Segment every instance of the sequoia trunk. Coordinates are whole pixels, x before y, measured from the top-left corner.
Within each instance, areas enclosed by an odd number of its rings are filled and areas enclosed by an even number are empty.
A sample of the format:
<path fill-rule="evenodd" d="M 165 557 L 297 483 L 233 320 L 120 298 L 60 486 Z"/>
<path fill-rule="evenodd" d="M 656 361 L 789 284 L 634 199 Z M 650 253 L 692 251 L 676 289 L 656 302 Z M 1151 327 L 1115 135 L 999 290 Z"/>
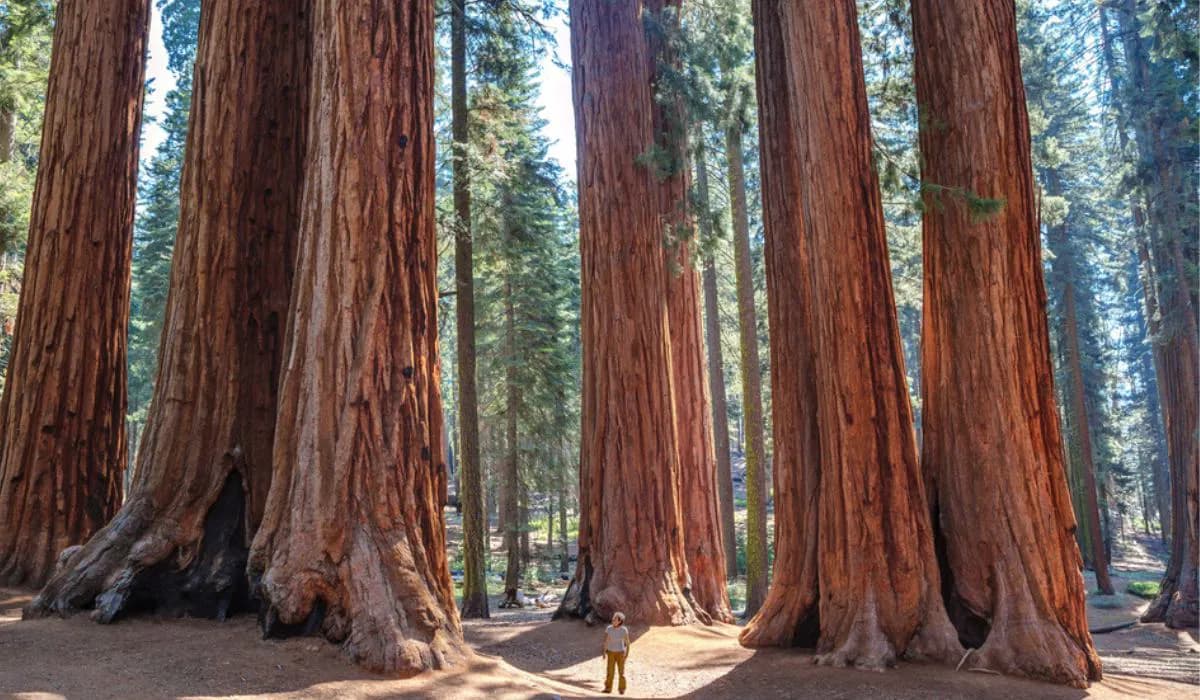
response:
<path fill-rule="evenodd" d="M 779 51 L 767 51 L 766 62 L 779 55 L 786 63 L 785 94 L 795 139 L 789 166 L 799 165 L 799 184 L 778 183 L 799 195 L 793 206 L 804 214 L 785 231 L 772 228 L 771 235 L 785 234 L 780 248 L 808 262 L 797 276 L 811 285 L 812 317 L 807 325 L 815 366 L 822 374 L 815 383 L 818 533 L 804 528 L 804 536 L 817 538 L 820 637 L 818 662 L 872 668 L 890 665 L 900 656 L 958 660 L 961 652 L 938 595 L 939 577 L 920 474 L 892 288 L 879 186 L 872 164 L 870 127 L 854 0 L 824 2 L 777 4 Z M 776 608 L 801 623 L 812 613 L 798 604 L 811 590 L 810 580 L 801 579 L 781 592 Z M 745 633 L 748 641 L 788 642 L 799 629 L 772 628 L 770 617 L 760 616 Z M 780 542 L 780 557 L 789 556 L 806 571 L 807 540 Z M 780 464 L 804 488 L 815 478 L 791 460 Z M 767 35 L 768 12 L 756 16 L 764 40 Z"/>
<path fill-rule="evenodd" d="M 65 612 L 94 607 L 96 619 L 107 622 L 129 609 L 146 608 L 220 618 L 248 603 L 244 572 L 248 547 L 261 518 L 270 482 L 278 380 L 288 304 L 302 178 L 308 30 L 304 12 L 288 0 L 255 3 L 249 11 L 233 0 L 213 0 L 203 5 L 185 165 L 181 183 L 181 208 L 157 379 L 129 498 L 112 522 L 85 545 L 33 603 L 33 610 Z"/>
<path fill-rule="evenodd" d="M 924 315 L 922 332 L 924 465 L 939 534 L 947 606 L 964 644 L 979 648 L 969 662 L 983 668 L 1079 686 L 1100 677 L 1100 666 L 1087 626 L 1083 580 L 1054 395 L 1028 127 L 1017 43 L 1015 9 L 1011 3 L 978 3 L 971 0 L 914 0 L 912 7 L 924 193 Z"/>
<path fill-rule="evenodd" d="M 810 276 L 812 250 L 803 226 L 802 195 L 802 167 L 798 119 L 788 94 L 790 57 L 782 35 L 781 17 L 789 10 L 776 0 L 754 0 L 753 4 L 765 257 L 771 358 L 772 414 L 774 431 L 773 480 L 775 499 L 775 555 L 772 584 L 763 605 L 740 636 L 747 646 L 816 646 L 819 634 L 818 539 L 820 470 L 816 418 L 816 368 L 811 326 L 814 300 Z"/>
<path fill-rule="evenodd" d="M 379 0 L 315 0 L 312 14 L 313 30 L 310 133 L 286 357 L 282 374 L 274 456 L 274 478 L 262 524 L 251 550 L 249 573 L 263 604 L 261 619 L 266 637 L 319 631 L 353 660 L 373 670 L 406 675 L 453 665 L 470 653 L 463 641 L 446 556 L 442 509 L 446 488 L 438 361 L 433 113 L 434 33 L 432 0 L 398 3 Z"/>
<path fill-rule="evenodd" d="M 41 585 L 50 575 L 60 551 L 87 539 L 110 519 L 120 504 L 125 463 L 126 340 L 129 309 L 131 252 L 149 0 L 115 0 L 106 3 L 60 0 L 57 11 L 36 188 L 33 197 L 23 280 L 0 414 L 0 585 Z M 12 140 L 10 111 L 0 116 L 0 138 L 7 153 Z"/>
<path fill-rule="evenodd" d="M 464 568 L 461 612 L 464 618 L 486 618 L 490 617 L 486 583 L 485 544 L 487 526 L 483 503 L 483 481 L 480 460 L 475 325 L 473 249 L 468 149 L 468 117 L 466 71 L 467 36 L 465 10 L 467 0 L 451 0 L 451 96 L 453 151 L 453 193 L 455 214 L 456 350 L 459 390 L 460 479 L 458 492 L 462 513 Z"/>
<path fill-rule="evenodd" d="M 687 573 L 671 378 L 671 350 L 667 304 L 669 285 L 654 173 L 638 159 L 654 141 L 652 74 L 653 63 L 643 27 L 641 2 L 571 1 L 570 12 L 578 167 L 582 288 L 583 405 L 580 496 L 579 562 L 559 612 L 597 619 L 622 610 L 633 624 L 686 624 L 697 619 L 685 592 Z"/>
<path fill-rule="evenodd" d="M 717 481 L 718 475 L 713 447 L 701 328 L 699 275 L 691 263 L 689 251 L 682 245 L 676 258 L 678 267 L 669 284 L 668 299 L 671 341 L 675 423 L 678 441 L 681 478 L 681 502 L 684 514 L 684 535 L 692 601 L 697 611 L 722 622 L 733 622 L 726 584 L 726 567 Z"/>

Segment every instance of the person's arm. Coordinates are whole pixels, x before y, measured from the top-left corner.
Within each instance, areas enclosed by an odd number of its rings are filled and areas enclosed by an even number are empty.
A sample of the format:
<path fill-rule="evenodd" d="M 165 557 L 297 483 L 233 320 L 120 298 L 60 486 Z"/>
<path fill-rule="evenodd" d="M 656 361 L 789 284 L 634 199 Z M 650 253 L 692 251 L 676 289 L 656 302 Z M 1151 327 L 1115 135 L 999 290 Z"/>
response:
<path fill-rule="evenodd" d="M 625 647 L 624 656 L 627 657 L 629 653 L 632 643 L 632 638 L 628 628 L 623 626 L 622 628 L 625 632 L 624 639 L 625 643 Z"/>

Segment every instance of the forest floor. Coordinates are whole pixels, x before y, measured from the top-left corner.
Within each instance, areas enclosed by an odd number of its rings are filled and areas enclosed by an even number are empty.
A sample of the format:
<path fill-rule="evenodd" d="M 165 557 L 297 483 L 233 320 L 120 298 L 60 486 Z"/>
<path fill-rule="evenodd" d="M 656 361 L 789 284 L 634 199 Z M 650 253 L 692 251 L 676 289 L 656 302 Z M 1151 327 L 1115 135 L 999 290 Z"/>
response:
<path fill-rule="evenodd" d="M 553 607 L 495 610 L 491 619 L 466 621 L 465 636 L 478 653 L 467 668 L 398 680 L 372 675 L 349 664 L 334 647 L 316 638 L 262 641 L 253 616 L 241 616 L 224 623 L 192 619 L 135 618 L 105 627 L 82 617 L 20 622 L 20 609 L 30 598 L 30 592 L 0 588 L 0 697 L 28 700 L 59 698 L 270 698 L 556 698 L 598 697 L 602 686 L 601 630 L 578 621 L 550 621 Z M 1105 665 L 1105 680 L 1084 691 L 983 673 L 957 672 L 944 667 L 906 663 L 884 674 L 813 666 L 811 654 L 794 650 L 748 650 L 737 645 L 738 626 L 726 625 L 646 629 L 632 624 L 634 642 L 628 664 L 629 697 L 686 698 L 894 698 L 899 700 L 933 698 L 1196 698 L 1200 681 L 1200 647 L 1193 637 L 1153 625 L 1138 625 L 1094 638 Z M 1133 621 L 1147 602 L 1124 592 L 1129 582 L 1155 577 L 1162 570 L 1152 540 L 1145 538 L 1117 551 L 1114 596 L 1090 596 L 1093 628 Z M 536 588 L 561 591 L 556 580 Z"/>

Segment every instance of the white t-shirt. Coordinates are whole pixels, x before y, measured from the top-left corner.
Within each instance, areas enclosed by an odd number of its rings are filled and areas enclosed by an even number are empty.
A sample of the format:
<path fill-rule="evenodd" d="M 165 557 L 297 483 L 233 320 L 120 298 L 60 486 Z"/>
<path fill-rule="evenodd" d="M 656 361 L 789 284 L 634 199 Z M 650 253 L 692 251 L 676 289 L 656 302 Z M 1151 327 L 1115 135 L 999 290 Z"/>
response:
<path fill-rule="evenodd" d="M 626 651 L 629 634 L 628 628 L 623 623 L 620 627 L 608 626 L 605 631 L 606 636 L 605 649 L 607 651 L 620 653 Z"/>

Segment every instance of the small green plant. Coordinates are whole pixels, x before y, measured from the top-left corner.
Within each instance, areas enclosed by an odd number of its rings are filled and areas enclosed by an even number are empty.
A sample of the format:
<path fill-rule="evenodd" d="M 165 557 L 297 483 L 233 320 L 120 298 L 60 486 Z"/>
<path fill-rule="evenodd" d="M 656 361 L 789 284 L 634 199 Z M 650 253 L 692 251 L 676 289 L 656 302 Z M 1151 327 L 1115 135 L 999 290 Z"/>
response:
<path fill-rule="evenodd" d="M 920 190 L 921 196 L 915 204 L 918 211 L 924 211 L 927 203 L 931 204 L 936 211 L 941 211 L 945 205 L 944 199 L 949 198 L 959 200 L 966 206 L 973 224 L 992 218 L 1002 211 L 1006 203 L 1004 198 L 987 198 L 962 187 L 947 186 L 929 182 L 922 182 Z"/>
<path fill-rule="evenodd" d="M 1156 581 L 1136 581 L 1128 584 L 1126 589 L 1128 593 L 1146 599 L 1155 599 L 1160 593 L 1160 583 Z"/>

